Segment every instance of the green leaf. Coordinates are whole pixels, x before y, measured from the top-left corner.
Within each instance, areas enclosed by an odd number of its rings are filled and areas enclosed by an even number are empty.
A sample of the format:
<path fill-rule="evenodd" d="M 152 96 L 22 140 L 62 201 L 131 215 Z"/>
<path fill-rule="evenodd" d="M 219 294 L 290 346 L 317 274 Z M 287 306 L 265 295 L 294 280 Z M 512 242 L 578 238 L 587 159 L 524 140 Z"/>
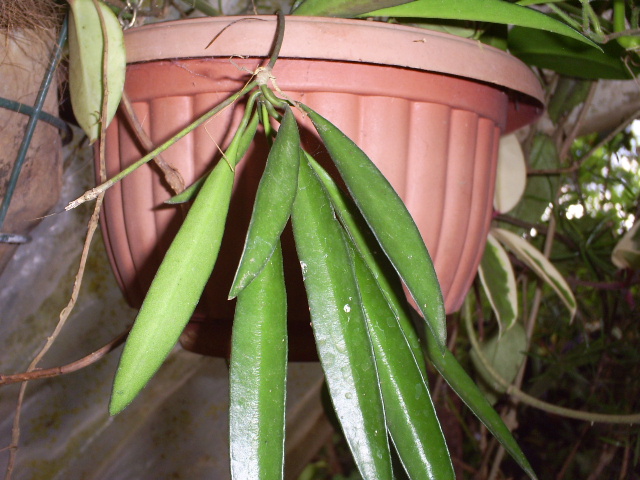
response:
<path fill-rule="evenodd" d="M 383 253 L 377 241 L 354 203 L 338 186 L 329 175 L 311 156 L 304 152 L 306 158 L 321 182 L 330 199 L 331 203 L 353 244 L 371 272 L 394 316 L 398 320 L 422 372 L 426 372 L 426 368 L 419 339 L 412 323 L 402 312 L 406 307 L 407 301 L 401 282 L 388 258 Z"/>
<path fill-rule="evenodd" d="M 154 278 L 125 345 L 115 378 L 109 410 L 112 416 L 119 413 L 133 400 L 156 372 L 172 349 L 192 314 L 215 265 L 222 238 L 234 180 L 234 170 L 222 159 L 207 179 L 167 252 Z M 235 157 L 228 151 L 228 157 Z"/>
<path fill-rule="evenodd" d="M 103 32 L 100 17 L 93 0 L 69 0 L 72 15 L 69 27 L 69 85 L 72 107 L 77 121 L 89 138 L 90 142 L 97 140 L 99 136 L 104 94 L 108 93 L 105 129 L 115 114 L 123 92 L 126 66 L 126 56 L 122 29 L 117 18 L 111 9 L 101 2 L 98 3 L 106 28 Z M 105 38 L 108 49 L 106 87 L 104 83 L 104 75 L 103 62 L 105 47 Z"/>
<path fill-rule="evenodd" d="M 399 5 L 413 1 L 411 0 L 306 0 L 299 5 L 291 14 L 295 15 L 316 16 L 337 17 L 349 18 L 357 16 L 373 9 L 377 9 Z"/>
<path fill-rule="evenodd" d="M 526 161 L 520 143 L 514 133 L 501 138 L 500 142 L 496 178 L 494 198 L 494 208 L 499 212 L 507 212 L 514 208 L 523 196 L 526 186 L 527 181 L 526 172 Z"/>
<path fill-rule="evenodd" d="M 418 0 L 411 3 L 369 12 L 365 16 L 428 18 L 463 20 L 515 25 L 553 32 L 566 36 L 598 49 L 596 44 L 569 26 L 536 10 L 524 7 L 501 0 Z"/>
<path fill-rule="evenodd" d="M 497 318 L 500 332 L 504 332 L 509 329 L 515 324 L 518 314 L 518 300 L 515 277 L 508 255 L 495 238 L 489 233 L 483 256 L 478 271 L 482 285 Z"/>
<path fill-rule="evenodd" d="M 637 72 L 637 66 L 629 71 L 629 66 L 624 60 L 627 52 L 615 42 L 609 42 L 600 49 L 595 49 L 571 38 L 564 37 L 553 33 L 520 27 L 515 27 L 510 30 L 508 39 L 509 51 L 527 64 L 549 69 L 565 75 L 586 79 L 633 79 L 633 72 Z"/>
<path fill-rule="evenodd" d="M 498 228 L 492 228 L 491 233 L 495 238 L 509 249 L 544 281 L 549 284 L 569 310 L 571 321 L 573 318 L 577 308 L 575 298 L 570 288 L 560 273 L 544 255 L 525 240 L 519 236 L 509 231 Z"/>
<path fill-rule="evenodd" d="M 524 194 L 520 202 L 509 212 L 512 216 L 529 223 L 538 223 L 550 204 L 554 202 L 559 184 L 559 177 L 555 175 L 536 175 L 528 178 Z M 548 135 L 538 134 L 534 139 L 533 146 L 529 158 L 529 168 L 536 170 L 552 170 L 560 167 L 560 161 L 554 141 Z"/>
<path fill-rule="evenodd" d="M 426 338 L 426 352 L 433 365 L 459 397 L 502 445 L 505 449 L 529 476 L 533 479 L 537 478 L 532 468 L 518 444 L 500 416 L 490 404 L 482 392 L 460 364 L 452 353 L 447 349 L 443 355 L 438 347 L 437 342 L 429 330 L 425 328 Z"/>
<path fill-rule="evenodd" d="M 259 117 L 255 113 L 252 117 L 245 130 L 242 131 L 238 144 L 238 150 L 237 157 L 238 161 L 243 158 L 251 145 L 255 136 L 259 122 Z M 191 185 L 182 192 L 165 201 L 166 204 L 179 204 L 188 202 L 194 200 L 211 171 L 210 169 Z M 246 108 L 250 108 L 248 104 Z"/>
<path fill-rule="evenodd" d="M 560 76 L 555 87 L 547 108 L 548 115 L 555 124 L 563 117 L 568 114 L 576 107 L 586 101 L 588 95 L 592 85 L 592 81 L 569 77 Z"/>
<path fill-rule="evenodd" d="M 446 319 L 442 294 L 432 261 L 419 231 L 406 207 L 389 182 L 360 148 L 330 122 L 306 106 L 300 105 L 308 114 L 320 136 L 348 189 L 355 203 L 370 227 L 380 245 L 398 272 L 425 318 L 427 324 L 438 340 L 443 350 L 446 344 Z"/>
<path fill-rule="evenodd" d="M 297 195 L 293 206 L 292 219 L 294 237 L 308 298 L 312 324 L 319 355 L 335 410 L 357 466 L 363 478 L 367 480 L 392 478 L 392 469 L 382 401 L 373 352 L 362 309 L 358 299 L 358 292 L 352 263 L 342 228 L 336 218 L 324 190 L 306 161 L 301 161 Z"/>
<path fill-rule="evenodd" d="M 487 364 L 507 382 L 512 383 L 526 358 L 527 344 L 526 331 L 520 323 L 515 323 L 511 329 L 500 334 L 495 334 L 488 340 L 480 345 L 480 351 L 471 349 L 471 358 L 474 366 L 484 382 L 495 392 L 502 394 L 506 392 L 505 387 L 494 381 L 492 376 L 487 370 L 485 363 Z M 490 394 L 488 399 L 494 403 L 497 399 Z"/>
<path fill-rule="evenodd" d="M 353 258 L 360 295 L 374 350 L 380 380 L 388 431 L 409 478 L 442 480 L 455 478 L 449 452 L 431 399 L 426 380 L 395 316 L 389 307 L 372 273 L 358 253 L 354 253 Z"/>
<path fill-rule="evenodd" d="M 230 366 L 230 454 L 232 479 L 274 480 L 283 478 L 284 468 L 285 408 L 287 361 L 287 306 L 281 250 L 278 244 L 266 265 L 255 279 L 238 296 L 233 326 Z"/>
<path fill-rule="evenodd" d="M 229 295 L 230 299 L 235 298 L 255 277 L 262 269 L 270 257 L 290 216 L 292 206 L 296 195 L 300 152 L 300 140 L 296 121 L 290 108 L 286 107 L 283 120 L 273 145 L 269 153 L 265 170 L 259 184 L 243 253 Z"/>
<path fill-rule="evenodd" d="M 638 220 L 628 232 L 621 239 L 614 248 L 611 257 L 613 264 L 617 267 L 622 269 L 626 268 L 635 269 L 640 269 L 640 220 Z"/>
<path fill-rule="evenodd" d="M 519 0 L 521 1 L 515 2 L 519 5 L 524 6 L 537 5 L 551 3 L 559 3 L 567 0 Z"/>
<path fill-rule="evenodd" d="M 537 478 L 526 457 L 510 431 L 504 423 L 501 417 L 489 403 L 482 392 L 460 364 L 456 358 L 448 349 L 442 354 L 435 339 L 429 330 L 425 328 L 426 338 L 426 351 L 430 361 L 451 388 L 487 428 L 513 458 L 532 479 Z"/>

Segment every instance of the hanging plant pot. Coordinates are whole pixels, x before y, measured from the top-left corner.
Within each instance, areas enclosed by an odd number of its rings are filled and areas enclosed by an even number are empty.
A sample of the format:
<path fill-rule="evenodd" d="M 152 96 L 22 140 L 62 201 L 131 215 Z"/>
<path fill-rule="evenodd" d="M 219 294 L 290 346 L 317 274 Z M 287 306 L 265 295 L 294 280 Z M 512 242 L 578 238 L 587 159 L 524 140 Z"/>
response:
<path fill-rule="evenodd" d="M 367 21 L 321 18 L 287 17 L 284 44 L 273 72 L 280 90 L 290 99 L 302 101 L 334 123 L 370 156 L 406 203 L 417 224 L 434 261 L 449 313 L 458 310 L 472 281 L 483 252 L 491 217 L 499 136 L 532 122 L 542 111 L 542 92 L 536 78 L 526 66 L 503 52 L 470 40 L 414 28 Z M 276 26 L 275 17 L 224 17 L 170 22 L 133 29 L 126 33 L 128 67 L 125 89 L 141 125 L 155 145 L 168 139 L 199 116 L 241 88 L 269 54 Z M 179 207 L 163 205 L 172 194 L 158 169 L 151 164 L 139 169 L 106 193 L 102 225 L 112 266 L 130 304 L 138 308 L 184 213 Z M 182 346 L 199 353 L 227 356 L 234 305 L 226 299 L 242 249 L 257 186 L 266 158 L 266 146 L 256 142 L 236 170 L 236 183 L 223 244 L 214 272 L 193 318 L 181 338 Z M 187 187 L 218 160 L 245 108 L 236 103 L 163 153 L 163 159 L 179 171 Z M 283 245 L 289 302 L 290 360 L 312 359 L 316 357 L 299 265 L 286 231 Z M 107 171 L 109 178 L 145 154 L 124 116 L 119 114 L 109 128 L 106 141 Z M 303 142 L 314 153 L 320 148 L 311 128 L 303 129 Z M 303 125 L 311 125 L 301 112 L 296 112 Z"/>

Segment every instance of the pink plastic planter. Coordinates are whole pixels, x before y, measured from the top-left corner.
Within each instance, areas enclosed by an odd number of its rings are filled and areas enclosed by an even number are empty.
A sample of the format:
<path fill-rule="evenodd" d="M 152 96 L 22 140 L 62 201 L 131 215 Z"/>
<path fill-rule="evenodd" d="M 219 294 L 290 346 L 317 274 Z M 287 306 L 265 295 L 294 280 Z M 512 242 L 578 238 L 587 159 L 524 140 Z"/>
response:
<path fill-rule="evenodd" d="M 505 53 L 470 40 L 424 30 L 367 21 L 319 18 L 287 17 L 284 45 L 274 71 L 279 88 L 293 99 L 303 101 L 336 124 L 370 156 L 405 201 L 421 231 L 432 256 L 444 293 L 448 313 L 458 310 L 476 272 L 483 251 L 491 217 L 499 136 L 533 121 L 542 111 L 542 92 L 536 78 L 526 66 Z M 127 31 L 128 66 L 126 89 L 140 120 L 154 144 L 164 140 L 242 87 L 269 53 L 276 26 L 275 17 L 224 17 L 157 24 Z M 113 268 L 131 306 L 139 307 L 154 274 L 181 220 L 181 209 L 162 205 L 171 195 L 154 167 L 147 165 L 107 192 L 102 225 Z M 226 356 L 234 307 L 226 298 L 241 251 L 255 191 L 264 164 L 265 146 L 259 140 L 239 167 L 226 236 L 216 268 L 195 316 L 180 340 L 186 348 L 203 353 Z M 243 104 L 231 107 L 166 151 L 162 157 L 179 170 L 188 186 L 220 157 L 219 151 L 228 143 L 232 125 L 242 116 Z M 307 307 L 295 253 L 289 235 L 285 239 L 285 258 L 290 304 L 290 359 L 298 360 L 314 358 Z M 108 176 L 112 176 L 144 154 L 123 117 L 117 117 L 107 132 Z M 307 149 L 318 150 L 310 127 L 304 133 Z M 223 28 L 233 22 L 210 46 L 205 48 Z"/>

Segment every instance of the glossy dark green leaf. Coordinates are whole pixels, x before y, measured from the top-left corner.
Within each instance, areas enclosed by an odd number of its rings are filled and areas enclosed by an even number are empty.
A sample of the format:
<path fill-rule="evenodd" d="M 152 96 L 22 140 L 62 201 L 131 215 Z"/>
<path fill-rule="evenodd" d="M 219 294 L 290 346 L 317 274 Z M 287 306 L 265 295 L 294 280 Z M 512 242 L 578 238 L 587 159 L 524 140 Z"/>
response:
<path fill-rule="evenodd" d="M 225 161 L 220 161 L 208 177 L 166 254 L 154 278 L 125 345 L 115 378 L 109 410 L 112 415 L 119 413 L 130 403 L 156 372 L 172 349 L 192 314 L 215 265 L 224 230 L 234 179 L 234 172 Z M 234 153 L 228 151 L 228 157 L 236 158 Z"/>
<path fill-rule="evenodd" d="M 284 456 L 286 381 L 287 363 L 287 308 L 281 248 L 278 243 L 268 262 L 257 277 L 238 296 L 233 326 L 230 366 L 230 448 L 232 479 L 278 480 L 283 478 Z"/>
<path fill-rule="evenodd" d="M 446 319 L 442 294 L 432 261 L 418 229 L 406 207 L 389 182 L 360 148 L 330 122 L 306 106 L 301 106 L 308 114 L 339 171 L 355 203 L 383 249 L 400 275 L 437 340 L 441 349 L 446 347 Z"/>
<path fill-rule="evenodd" d="M 573 39 L 561 36 L 553 33 L 521 27 L 514 27 L 509 31 L 508 45 L 511 53 L 530 65 L 549 69 L 565 75 L 586 79 L 629 79 L 633 78 L 632 72 L 637 72 L 637 67 L 630 71 L 629 66 L 624 60 L 626 51 L 615 42 L 610 42 L 602 46 L 602 51 L 591 47 Z"/>
<path fill-rule="evenodd" d="M 599 49 L 596 44 L 569 26 L 557 20 L 538 11 L 502 0 L 418 0 L 414 2 L 394 7 L 369 12 L 366 16 L 429 18 L 477 21 L 502 24 L 515 25 L 552 32 L 572 38 L 595 50 Z"/>
<path fill-rule="evenodd" d="M 300 140 L 296 121 L 290 108 L 286 107 L 283 120 L 268 157 L 266 166 L 259 185 L 242 256 L 229 296 L 230 299 L 234 297 L 253 280 L 262 269 L 270 257 L 290 216 L 297 189 L 300 149 Z"/>
<path fill-rule="evenodd" d="M 437 342 L 429 330 L 425 328 L 427 353 L 430 361 L 449 385 L 476 416 L 486 427 L 512 457 L 532 479 L 537 479 L 536 475 L 523 452 L 500 416 L 487 400 L 482 392 L 460 364 L 452 353 L 447 349 L 443 355 L 438 347 Z"/>
<path fill-rule="evenodd" d="M 353 244 L 366 263 L 396 319 L 400 322 L 418 364 L 421 372 L 426 372 L 426 367 L 419 338 L 412 323 L 401 313 L 406 307 L 406 298 L 401 284 L 393 267 L 383 252 L 362 216 L 353 202 L 340 188 L 323 168 L 309 155 L 305 151 L 305 155 L 328 195 L 332 204 Z"/>
<path fill-rule="evenodd" d="M 341 17 L 345 18 L 354 17 L 372 10 L 399 5 L 413 1 L 411 0 L 305 0 L 291 13 L 295 15 Z"/>
<path fill-rule="evenodd" d="M 353 257 L 360 295 L 374 349 L 376 365 L 378 369 L 388 431 L 409 478 L 439 480 L 454 479 L 455 475 L 445 440 L 429 393 L 428 386 L 401 328 L 372 274 L 359 254 L 355 253 Z"/>
<path fill-rule="evenodd" d="M 301 161 L 298 184 L 298 190 L 292 213 L 293 232 L 308 299 L 313 329 L 320 358 L 336 413 L 361 475 L 366 479 L 385 479 L 392 478 L 391 462 L 382 402 L 372 348 L 359 299 L 352 263 L 343 231 L 335 216 L 328 199 L 320 183 L 306 161 Z"/>

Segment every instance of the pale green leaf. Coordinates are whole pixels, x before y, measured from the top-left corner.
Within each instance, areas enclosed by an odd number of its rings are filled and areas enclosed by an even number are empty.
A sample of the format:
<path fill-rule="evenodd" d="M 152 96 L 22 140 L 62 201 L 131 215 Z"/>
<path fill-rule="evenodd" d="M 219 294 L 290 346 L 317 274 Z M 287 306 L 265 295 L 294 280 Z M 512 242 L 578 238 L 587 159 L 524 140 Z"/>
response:
<path fill-rule="evenodd" d="M 509 383 L 513 382 L 525 358 L 525 353 L 527 349 L 527 342 L 526 331 L 520 323 L 516 323 L 511 329 L 501 335 L 496 334 L 480 345 L 480 351 L 471 349 L 471 359 L 476 370 L 486 385 L 493 391 L 499 393 L 504 393 L 506 390 L 504 386 L 496 382 L 487 368 L 486 364 L 501 377 Z M 490 400 L 495 400 L 495 396 L 489 395 Z"/>
<path fill-rule="evenodd" d="M 526 186 L 527 181 L 526 172 L 527 168 L 525 158 L 519 142 L 515 134 L 510 134 L 502 138 L 500 142 L 494 198 L 494 208 L 499 212 L 507 212 L 514 208 L 523 196 Z"/>
<path fill-rule="evenodd" d="M 526 6 L 543 4 L 550 3 L 559 3 L 564 1 L 566 0 L 519 0 L 521 1 L 515 2 L 519 5 Z"/>
<path fill-rule="evenodd" d="M 545 282 L 550 285 L 562 301 L 570 311 L 571 319 L 574 317 L 577 307 L 575 298 L 571 290 L 563 277 L 553 265 L 542 253 L 521 237 L 509 231 L 499 228 L 493 228 L 491 232 L 493 236 L 510 250 Z"/>
<path fill-rule="evenodd" d="M 374 9 L 378 9 L 400 5 L 406 3 L 413 1 L 411 0 L 306 0 L 299 5 L 292 13 L 295 15 L 316 16 L 324 16 L 350 18 L 365 13 Z"/>
<path fill-rule="evenodd" d="M 483 287 L 498 321 L 500 333 L 510 329 L 516 321 L 518 313 L 518 299 L 515 278 L 509 258 L 506 252 L 495 238 L 489 234 L 478 272 Z"/>
<path fill-rule="evenodd" d="M 536 175 L 528 178 L 524 194 L 520 202 L 510 211 L 510 215 L 523 221 L 531 223 L 537 223 L 548 207 L 554 201 L 559 184 L 559 175 Z M 548 136 L 541 133 L 535 136 L 529 157 L 529 168 L 536 170 L 550 170 L 560 168 L 561 164 L 555 142 Z"/>
<path fill-rule="evenodd" d="M 102 115 L 103 97 L 107 94 L 106 128 L 115 114 L 123 92 L 126 66 L 126 58 L 123 34 L 119 21 L 111 9 L 101 2 L 98 3 L 105 27 L 103 31 L 100 16 L 93 0 L 69 0 L 72 14 L 69 29 L 69 84 L 72 107 L 78 123 L 92 142 L 98 139 Z M 106 48 L 108 52 L 107 59 L 106 88 L 104 84 L 105 74 L 103 60 Z"/>
<path fill-rule="evenodd" d="M 636 221 L 632 228 L 625 234 L 615 247 L 612 253 L 612 261 L 615 266 L 621 269 L 627 268 L 636 269 L 640 269 L 640 221 Z"/>
<path fill-rule="evenodd" d="M 476 21 L 522 26 L 557 33 L 583 42 L 598 48 L 596 44 L 569 26 L 538 11 L 501 0 L 418 0 L 411 3 L 369 12 L 365 16 L 374 16 L 404 18 L 431 18 Z"/>

